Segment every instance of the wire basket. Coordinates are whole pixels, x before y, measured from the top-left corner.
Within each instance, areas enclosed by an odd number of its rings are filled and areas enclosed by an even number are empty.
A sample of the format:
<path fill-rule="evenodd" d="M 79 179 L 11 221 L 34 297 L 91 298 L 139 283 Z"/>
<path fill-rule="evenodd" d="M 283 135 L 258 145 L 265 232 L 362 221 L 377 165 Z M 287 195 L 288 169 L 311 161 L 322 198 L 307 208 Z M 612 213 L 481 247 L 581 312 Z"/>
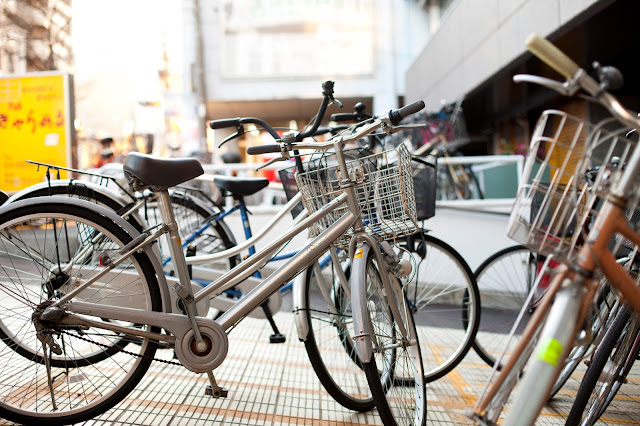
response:
<path fill-rule="evenodd" d="M 355 184 L 364 226 L 367 232 L 388 240 L 412 234 L 417 231 L 416 210 L 411 156 L 405 146 L 401 146 L 397 149 L 347 160 L 347 167 L 349 175 Z M 340 182 L 342 178 L 334 152 L 307 162 L 307 172 L 296 174 L 296 181 L 303 198 L 304 205 L 311 215 L 341 194 Z M 334 223 L 348 211 L 345 203 L 313 225 L 312 234 L 318 235 Z M 353 231 L 349 231 L 334 243 L 337 248 L 346 249 Z"/>
<path fill-rule="evenodd" d="M 412 157 L 412 176 L 414 188 L 414 193 L 416 205 L 416 219 L 420 221 L 428 219 L 434 216 L 435 212 L 437 173 L 437 158 L 429 156 L 424 158 Z"/>
<path fill-rule="evenodd" d="M 630 156 L 635 143 L 625 136 L 629 130 L 614 119 L 607 119 L 594 126 L 584 120 L 556 110 L 549 110 L 542 114 L 535 128 L 517 196 L 512 210 L 508 228 L 508 236 L 539 254 L 553 255 L 557 261 L 566 262 L 573 261 L 577 251 L 583 244 L 602 204 L 602 196 L 613 189 L 619 180 L 623 166 Z M 629 211 L 633 212 L 637 205 L 637 196 L 630 202 Z"/>
<path fill-rule="evenodd" d="M 292 166 L 278 171 L 279 178 L 283 186 L 283 188 L 288 202 L 299 192 L 295 177 L 296 167 Z M 294 206 L 291 212 L 293 218 L 297 217 L 301 213 L 304 208 L 302 201 Z"/>

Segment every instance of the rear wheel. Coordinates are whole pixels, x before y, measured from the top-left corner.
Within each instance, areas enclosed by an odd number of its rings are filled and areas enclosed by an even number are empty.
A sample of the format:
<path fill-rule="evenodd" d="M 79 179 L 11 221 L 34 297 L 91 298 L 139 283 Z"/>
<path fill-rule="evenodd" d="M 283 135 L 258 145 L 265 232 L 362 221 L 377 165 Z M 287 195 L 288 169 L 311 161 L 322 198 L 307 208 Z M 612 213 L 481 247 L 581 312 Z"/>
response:
<path fill-rule="evenodd" d="M 40 314 L 51 303 L 105 269 L 100 263 L 109 257 L 117 257 L 117 251 L 133 239 L 130 235 L 107 217 L 81 206 L 45 201 L 39 204 L 6 210 L 0 217 L 0 301 L 3 308 L 0 312 L 0 333 L 4 344 L 0 346 L 0 358 L 3 364 L 0 385 L 0 416 L 21 423 L 75 423 L 92 418 L 106 411 L 124 398 L 144 376 L 156 351 L 156 344 L 147 339 L 131 338 L 97 327 L 68 326 L 62 322 L 38 320 Z M 108 272 L 72 300 L 158 311 L 163 307 L 153 265 L 145 253 L 136 253 Z M 135 340 L 137 344 L 129 346 L 127 351 L 121 350 L 122 342 Z M 91 320 L 100 322 L 104 320 L 86 315 Z M 139 326 L 152 331 L 158 331 L 151 327 Z"/>
<path fill-rule="evenodd" d="M 401 249 L 398 253 L 401 259 L 410 260 L 414 269 L 411 277 L 404 286 L 406 296 L 412 308 L 420 341 L 426 381 L 431 382 L 445 375 L 458 365 L 471 348 L 480 322 L 480 297 L 475 279 L 466 262 L 450 245 L 422 231 L 404 239 L 399 245 Z"/>

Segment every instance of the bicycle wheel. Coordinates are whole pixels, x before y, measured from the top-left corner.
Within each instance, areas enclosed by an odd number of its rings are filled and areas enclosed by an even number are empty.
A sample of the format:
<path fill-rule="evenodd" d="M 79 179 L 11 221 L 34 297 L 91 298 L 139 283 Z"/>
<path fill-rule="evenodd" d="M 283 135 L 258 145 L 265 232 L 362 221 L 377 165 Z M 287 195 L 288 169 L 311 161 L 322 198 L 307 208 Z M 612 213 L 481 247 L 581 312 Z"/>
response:
<path fill-rule="evenodd" d="M 638 333 L 640 325 L 637 315 L 633 314 L 632 310 L 626 306 L 617 313 L 612 326 L 608 329 L 601 343 L 596 350 L 581 383 L 575 400 L 566 421 L 565 425 L 592 425 L 596 423 L 616 395 L 638 355 L 639 342 Z"/>
<path fill-rule="evenodd" d="M 352 278 L 356 280 L 351 291 L 365 292 L 358 297 L 358 304 L 354 304 L 354 309 L 366 309 L 360 314 L 366 314 L 370 325 L 363 329 L 363 334 L 370 328 L 369 336 L 373 353 L 369 360 L 362 363 L 379 415 L 385 425 L 426 425 L 426 392 L 419 340 L 412 314 L 412 308 L 404 294 L 399 301 L 384 288 L 379 268 L 372 252 L 365 246 L 361 259 L 354 259 Z M 392 303 L 396 304 L 401 318 L 394 318 Z M 406 327 L 407 335 L 403 336 L 400 330 L 400 322 Z"/>
<path fill-rule="evenodd" d="M 469 267 L 462 257 L 451 247 L 442 241 L 421 231 L 413 236 L 408 237 L 400 243 L 399 257 L 410 260 L 414 268 L 412 278 L 404 285 L 405 293 L 412 307 L 420 341 L 426 381 L 430 382 L 443 376 L 455 368 L 468 352 L 474 340 L 480 321 L 480 297 L 475 279 Z"/>
<path fill-rule="evenodd" d="M 235 246 L 235 240 L 229 229 L 223 221 L 214 221 L 213 218 L 217 212 L 214 208 L 197 199 L 186 194 L 177 192 L 170 195 L 173 209 L 182 241 L 193 248 L 196 254 L 213 254 Z M 162 222 L 157 202 L 149 202 L 145 207 L 142 215 L 151 227 Z M 233 268 L 239 261 L 238 256 L 232 256 L 218 263 L 207 264 L 211 267 L 216 266 L 224 270 Z M 165 241 L 160 241 L 162 257 L 166 260 L 170 255 Z"/>
<path fill-rule="evenodd" d="M 520 245 L 505 248 L 495 253 L 484 261 L 475 271 L 475 275 L 480 293 L 482 312 L 479 328 L 472 347 L 484 361 L 492 367 L 495 363 L 497 358 L 505 349 L 505 356 L 502 361 L 504 363 L 519 340 L 519 337 L 535 309 L 535 305 L 531 306 L 526 312 L 513 338 L 506 349 L 507 341 L 512 328 L 535 280 L 537 273 L 537 255 L 525 247 Z"/>
<path fill-rule="evenodd" d="M 203 254 L 212 254 L 235 246 L 236 242 L 230 230 L 223 221 L 212 221 L 211 218 L 218 212 L 215 208 L 196 198 L 182 192 L 172 192 L 171 199 L 181 238 L 195 248 L 196 253 Z M 87 200 L 106 207 L 121 215 L 131 210 L 134 203 L 127 203 L 116 194 L 112 193 L 109 189 L 94 185 L 88 185 L 78 181 L 60 181 L 64 184 L 55 184 L 24 193 L 21 199 L 46 196 L 62 195 Z M 151 201 L 132 214 L 127 214 L 125 219 L 139 231 L 162 222 L 156 201 Z M 231 269 L 240 261 L 236 255 L 228 259 L 228 262 L 219 263 L 218 267 Z M 163 239 L 158 242 L 161 247 L 162 257 L 167 258 L 170 254 Z"/>
<path fill-rule="evenodd" d="M 55 180 L 45 187 L 41 187 L 37 185 L 29 188 L 19 195 L 14 201 L 35 197 L 50 196 L 67 196 L 89 201 L 105 207 L 119 214 L 125 213 L 129 208 L 128 203 L 117 194 L 109 189 L 98 185 L 85 183 L 75 180 Z M 128 215 L 125 219 L 140 232 L 147 227 L 140 217 L 136 213 Z"/>
<path fill-rule="evenodd" d="M 500 370 L 509 357 L 519 340 L 521 334 L 538 304 L 548 285 L 550 278 L 550 271 L 545 271 L 532 302 L 525 312 L 513 338 L 509 339 L 510 332 L 544 263 L 544 259 L 524 246 L 516 245 L 498 251 L 483 262 L 475 272 L 481 297 L 482 314 L 479 329 L 472 347 L 488 365 L 492 366 L 496 363 L 496 359 L 504 350 L 505 354 L 498 368 Z M 582 359 L 590 346 L 590 340 L 575 345 L 567 358 L 550 393 L 550 399 L 562 388 Z M 592 319 L 592 331 L 596 336 L 600 329 L 600 319 L 595 315 Z M 609 302 L 605 294 L 600 294 L 599 301 L 601 312 L 609 312 L 604 309 Z"/>
<path fill-rule="evenodd" d="M 0 416 L 21 423 L 74 423 L 92 418 L 106 411 L 124 398 L 142 378 L 151 363 L 157 345 L 146 339 L 137 339 L 127 352 L 120 348 L 124 335 L 94 327 L 68 326 L 55 321 L 37 321 L 39 314 L 47 305 L 105 269 L 100 263 L 132 240 L 132 236 L 90 204 L 63 202 L 58 197 L 35 204 L 31 201 L 11 205 L 0 214 L 0 290 L 0 320 L 3 345 L 0 345 Z M 136 253 L 104 275 L 72 300 L 160 311 L 162 302 L 154 269 L 146 253 Z"/>
<path fill-rule="evenodd" d="M 309 327 L 309 332 L 304 343 L 310 360 L 316 374 L 325 389 L 337 402 L 349 409 L 357 411 L 369 411 L 375 406 L 361 362 L 357 356 L 353 342 L 354 335 L 351 302 L 341 284 L 332 263 L 323 268 L 319 278 L 316 274 L 320 267 L 311 267 L 306 273 L 305 293 L 306 297 L 306 320 Z"/>

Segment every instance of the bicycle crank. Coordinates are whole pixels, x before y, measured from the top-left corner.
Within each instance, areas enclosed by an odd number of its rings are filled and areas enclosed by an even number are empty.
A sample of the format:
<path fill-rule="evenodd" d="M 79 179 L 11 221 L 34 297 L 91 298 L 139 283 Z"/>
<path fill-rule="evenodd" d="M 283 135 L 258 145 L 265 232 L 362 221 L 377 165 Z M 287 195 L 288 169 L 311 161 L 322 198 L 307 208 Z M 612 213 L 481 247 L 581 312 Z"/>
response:
<path fill-rule="evenodd" d="M 228 350 L 228 338 L 221 326 L 214 322 L 197 320 L 199 330 L 205 344 L 205 348 L 199 349 L 196 343 L 195 333 L 191 330 L 187 331 L 183 338 L 176 339 L 175 352 L 178 359 L 183 366 L 191 371 L 198 373 L 208 373 L 219 366 L 225 360 Z"/>

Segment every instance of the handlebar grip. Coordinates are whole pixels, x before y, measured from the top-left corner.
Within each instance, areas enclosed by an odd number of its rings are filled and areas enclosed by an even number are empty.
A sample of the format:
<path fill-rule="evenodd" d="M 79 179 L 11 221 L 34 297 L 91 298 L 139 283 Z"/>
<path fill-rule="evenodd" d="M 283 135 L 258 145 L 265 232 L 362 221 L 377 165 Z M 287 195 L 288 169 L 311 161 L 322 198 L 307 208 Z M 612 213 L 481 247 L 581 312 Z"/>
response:
<path fill-rule="evenodd" d="M 420 111 L 425 107 L 424 101 L 420 100 L 396 110 L 391 110 L 389 113 L 389 118 L 392 124 L 395 125 L 399 124 L 401 120 L 410 115 Z"/>
<path fill-rule="evenodd" d="M 330 120 L 333 121 L 337 122 L 352 121 L 357 121 L 357 117 L 356 114 L 348 113 L 336 113 L 331 115 Z"/>
<path fill-rule="evenodd" d="M 234 118 L 232 119 L 224 119 L 214 120 L 210 121 L 209 125 L 211 129 L 218 129 L 230 127 L 236 127 L 241 124 L 239 118 Z"/>
<path fill-rule="evenodd" d="M 536 56 L 552 68 L 568 79 L 572 78 L 579 69 L 578 65 L 564 53 L 555 46 L 545 39 L 534 33 L 527 38 L 526 47 Z"/>
<path fill-rule="evenodd" d="M 256 155 L 268 153 L 280 153 L 281 149 L 279 144 L 267 144 L 263 145 L 252 146 L 248 147 L 246 151 L 248 155 Z"/>

